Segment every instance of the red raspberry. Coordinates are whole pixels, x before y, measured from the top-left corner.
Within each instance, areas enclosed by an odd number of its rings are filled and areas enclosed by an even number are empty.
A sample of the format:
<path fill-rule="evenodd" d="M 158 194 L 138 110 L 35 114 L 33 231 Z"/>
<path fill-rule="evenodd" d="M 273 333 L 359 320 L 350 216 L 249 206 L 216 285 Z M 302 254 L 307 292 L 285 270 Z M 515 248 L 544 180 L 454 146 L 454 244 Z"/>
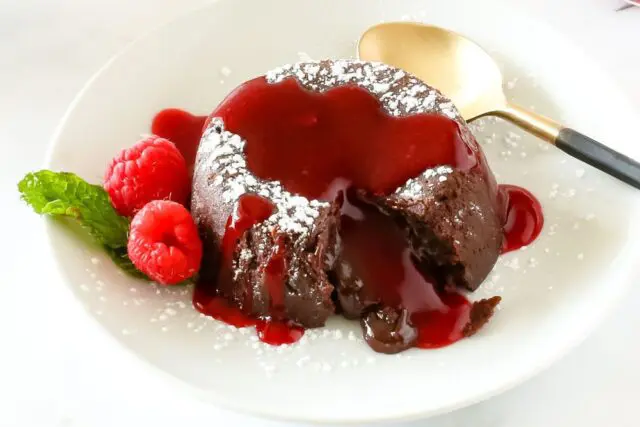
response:
<path fill-rule="evenodd" d="M 122 150 L 111 162 L 107 169 L 104 179 L 104 188 L 108 193 L 115 209 L 123 216 L 131 216 L 144 206 L 150 201 L 166 199 L 186 204 L 190 190 L 189 176 L 185 160 L 173 143 L 168 140 L 155 136 L 149 136 L 137 142 L 132 148 Z"/>
<path fill-rule="evenodd" d="M 163 200 L 156 200 L 147 204 L 136 214 L 131 223 L 130 232 L 127 249 L 129 257 L 135 266 L 150 278 L 162 284 L 169 285 L 181 282 L 193 276 L 199 269 L 202 256 L 202 243 L 199 237 L 198 231 L 193 219 L 185 207 L 175 202 Z"/>

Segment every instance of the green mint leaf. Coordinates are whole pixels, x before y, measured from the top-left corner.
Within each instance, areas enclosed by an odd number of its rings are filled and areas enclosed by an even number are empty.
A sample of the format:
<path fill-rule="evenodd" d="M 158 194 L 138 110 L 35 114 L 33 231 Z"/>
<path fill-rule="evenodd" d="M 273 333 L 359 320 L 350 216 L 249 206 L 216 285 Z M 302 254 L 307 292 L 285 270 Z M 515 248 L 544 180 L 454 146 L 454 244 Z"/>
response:
<path fill-rule="evenodd" d="M 119 215 L 112 206 L 107 193 L 102 187 L 88 183 L 73 173 L 61 172 L 54 172 L 47 170 L 42 170 L 37 172 L 27 174 L 18 186 L 22 199 L 33 208 L 36 213 L 59 217 L 64 216 L 74 218 L 101 244 L 107 248 L 114 249 L 124 248 L 124 255 L 126 255 L 126 249 L 129 225 L 129 220 Z"/>
<path fill-rule="evenodd" d="M 78 176 L 72 173 L 43 170 L 28 174 L 19 182 L 18 187 L 22 199 L 33 208 L 36 213 L 57 217 L 70 217 L 74 219 L 93 236 L 96 241 L 101 244 L 114 263 L 131 276 L 148 280 L 147 276 L 136 268 L 128 256 L 127 251 L 128 230 L 130 222 L 128 218 L 120 216 L 113 207 L 107 193 L 102 187 L 88 183 Z M 193 280 L 188 280 L 180 284 L 189 284 Z"/>
<path fill-rule="evenodd" d="M 76 175 L 71 173 L 42 170 L 38 172 L 27 174 L 18 186 L 22 199 L 33 208 L 36 213 L 48 215 L 54 217 L 71 217 L 80 223 L 106 251 L 113 261 L 117 265 L 124 271 L 134 277 L 146 279 L 146 276 L 135 267 L 127 255 L 127 244 L 129 225 L 129 219 L 121 216 L 114 209 L 106 192 L 102 187 L 88 183 Z"/>

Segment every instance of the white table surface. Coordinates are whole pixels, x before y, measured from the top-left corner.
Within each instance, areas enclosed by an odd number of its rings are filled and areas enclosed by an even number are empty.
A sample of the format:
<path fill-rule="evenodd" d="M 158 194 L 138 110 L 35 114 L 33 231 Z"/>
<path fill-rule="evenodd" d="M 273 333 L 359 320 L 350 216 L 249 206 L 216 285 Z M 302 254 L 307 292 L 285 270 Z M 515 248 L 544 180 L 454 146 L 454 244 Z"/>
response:
<path fill-rule="evenodd" d="M 226 412 L 185 398 L 172 391 L 161 380 L 134 368 L 131 355 L 113 349 L 113 342 L 93 339 L 98 326 L 87 320 L 81 308 L 51 271 L 51 263 L 39 250 L 41 222 L 18 202 L 15 184 L 25 172 L 41 167 L 49 139 L 65 109 L 86 80 L 113 54 L 130 41 L 180 13 L 208 1 L 199 0 L 0 0 L 0 143 L 5 154 L 0 157 L 0 214 L 3 238 L 0 247 L 0 426 L 102 426 L 157 425 L 283 426 L 275 423 Z M 552 368 L 523 385 L 489 401 L 434 419 L 409 424 L 414 427 L 473 427 L 639 426 L 638 405 L 640 394 L 640 342 L 636 327 L 640 327 L 640 287 L 636 287 L 589 339 Z M 583 47 L 619 82 L 640 112 L 640 9 L 614 13 L 621 0 L 520 0 L 517 4 L 545 17 L 547 21 Z M 640 143 L 639 135 L 629 135 Z"/>

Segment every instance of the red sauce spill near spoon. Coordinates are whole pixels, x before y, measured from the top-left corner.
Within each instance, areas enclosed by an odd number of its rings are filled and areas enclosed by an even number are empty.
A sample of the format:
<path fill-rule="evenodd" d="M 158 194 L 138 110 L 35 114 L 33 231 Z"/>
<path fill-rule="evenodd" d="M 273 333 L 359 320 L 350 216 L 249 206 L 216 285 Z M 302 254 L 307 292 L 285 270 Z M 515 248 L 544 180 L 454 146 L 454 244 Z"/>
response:
<path fill-rule="evenodd" d="M 500 185 L 500 189 L 504 192 L 507 198 L 507 214 L 504 226 L 504 240 L 502 253 L 514 251 L 530 244 L 539 236 L 544 224 L 544 218 L 541 204 L 532 193 L 520 187 L 509 185 Z"/>

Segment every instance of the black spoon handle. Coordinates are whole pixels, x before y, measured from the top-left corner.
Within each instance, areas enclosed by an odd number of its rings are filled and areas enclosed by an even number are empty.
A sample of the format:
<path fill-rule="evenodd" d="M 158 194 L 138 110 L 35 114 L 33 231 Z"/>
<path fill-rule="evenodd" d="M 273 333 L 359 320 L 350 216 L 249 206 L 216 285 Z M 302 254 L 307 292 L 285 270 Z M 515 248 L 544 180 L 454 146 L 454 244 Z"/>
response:
<path fill-rule="evenodd" d="M 640 189 L 640 164 L 632 159 L 607 147 L 596 141 L 570 128 L 564 128 L 560 132 L 555 142 L 556 146 L 570 155 L 607 173 L 636 188 Z"/>
<path fill-rule="evenodd" d="M 490 113 L 503 118 L 520 127 L 530 133 L 556 146 L 570 155 L 640 190 L 640 164 L 632 159 L 607 147 L 596 141 L 570 128 L 566 128 L 553 120 L 534 112 L 513 104 L 508 103 L 504 107 Z"/>

